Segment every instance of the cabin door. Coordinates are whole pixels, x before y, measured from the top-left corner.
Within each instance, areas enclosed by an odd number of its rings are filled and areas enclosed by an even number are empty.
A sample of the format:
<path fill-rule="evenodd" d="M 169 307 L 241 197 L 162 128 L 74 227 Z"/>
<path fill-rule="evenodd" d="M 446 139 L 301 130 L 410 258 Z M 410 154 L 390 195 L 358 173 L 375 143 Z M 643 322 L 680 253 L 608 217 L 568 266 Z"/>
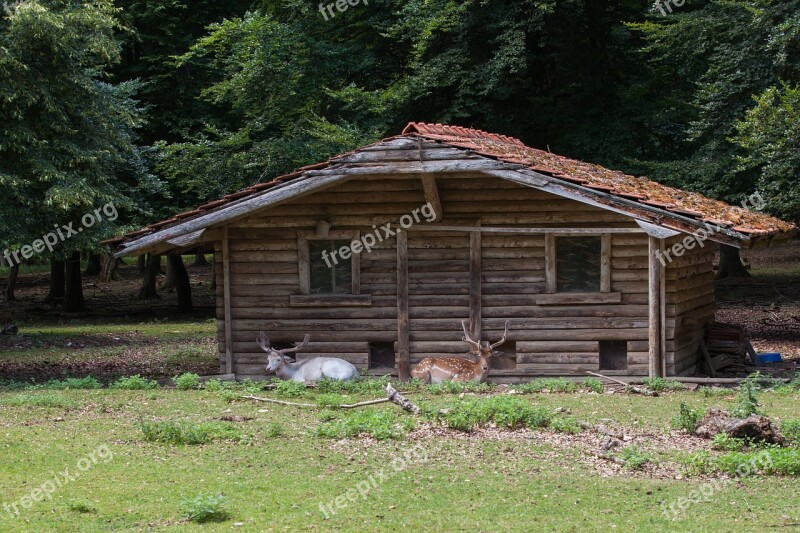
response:
<path fill-rule="evenodd" d="M 408 235 L 408 295 L 409 317 L 409 358 L 412 366 L 425 357 L 449 354 L 466 354 L 470 346 L 461 340 L 463 336 L 461 321 L 466 320 L 469 328 L 470 312 L 470 252 L 471 240 L 469 232 L 454 232 L 410 231 Z"/>

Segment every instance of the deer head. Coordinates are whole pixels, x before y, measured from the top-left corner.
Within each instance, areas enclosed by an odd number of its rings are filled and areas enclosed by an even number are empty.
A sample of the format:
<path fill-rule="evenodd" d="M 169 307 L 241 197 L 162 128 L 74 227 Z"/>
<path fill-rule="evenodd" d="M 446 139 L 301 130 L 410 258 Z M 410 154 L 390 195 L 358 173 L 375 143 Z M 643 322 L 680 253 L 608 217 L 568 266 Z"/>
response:
<path fill-rule="evenodd" d="M 303 349 L 308 343 L 310 339 L 310 334 L 306 334 L 301 344 L 292 347 L 283 349 L 276 349 L 271 346 L 268 336 L 265 332 L 261 332 L 257 340 L 257 344 L 268 354 L 268 363 L 266 367 L 267 373 L 277 373 L 287 362 L 285 356 L 286 353 L 294 352 Z"/>
<path fill-rule="evenodd" d="M 479 356 L 480 360 L 479 362 L 480 366 L 479 370 L 484 374 L 488 373 L 490 365 L 490 358 L 498 354 L 493 349 L 505 343 L 509 329 L 510 321 L 506 320 L 505 325 L 505 329 L 502 338 L 496 343 L 483 346 L 481 340 L 476 341 L 470 338 L 467 329 L 466 320 L 462 320 L 462 327 L 464 334 L 463 340 L 472 346 L 471 354 Z"/>

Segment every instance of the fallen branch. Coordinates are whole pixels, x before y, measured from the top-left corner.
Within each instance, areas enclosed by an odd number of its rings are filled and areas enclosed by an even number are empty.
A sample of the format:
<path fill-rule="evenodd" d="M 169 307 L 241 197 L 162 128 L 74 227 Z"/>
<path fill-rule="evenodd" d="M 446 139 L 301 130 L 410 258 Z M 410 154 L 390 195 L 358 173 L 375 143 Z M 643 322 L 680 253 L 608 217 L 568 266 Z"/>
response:
<path fill-rule="evenodd" d="M 589 371 L 585 371 L 589 374 L 598 377 L 603 378 L 610 381 L 624 386 L 635 393 L 655 397 L 659 396 L 657 392 L 641 388 L 617 379 L 611 378 L 601 374 Z"/>
<path fill-rule="evenodd" d="M 578 420 L 577 423 L 581 428 L 591 430 L 601 434 L 621 440 L 624 440 L 624 435 L 616 433 L 602 425 L 596 425 L 584 420 Z"/>
<path fill-rule="evenodd" d="M 420 412 L 420 408 L 414 404 L 394 388 L 391 383 L 387 383 L 386 390 L 388 397 L 386 401 L 390 401 L 396 404 L 415 415 Z"/>
<path fill-rule="evenodd" d="M 315 404 L 311 404 L 285 401 L 266 398 L 249 395 L 244 395 L 240 398 L 253 400 L 262 402 L 273 403 L 281 405 L 291 406 L 306 407 L 319 407 Z"/>

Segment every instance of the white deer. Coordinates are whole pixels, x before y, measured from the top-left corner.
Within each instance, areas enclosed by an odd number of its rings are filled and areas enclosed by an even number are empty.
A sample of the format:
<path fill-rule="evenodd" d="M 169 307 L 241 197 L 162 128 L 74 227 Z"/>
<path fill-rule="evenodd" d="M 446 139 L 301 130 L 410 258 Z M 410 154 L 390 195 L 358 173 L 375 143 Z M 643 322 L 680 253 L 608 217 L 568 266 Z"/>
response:
<path fill-rule="evenodd" d="M 266 333 L 262 332 L 256 342 L 268 355 L 267 373 L 275 373 L 280 379 L 302 382 L 315 382 L 325 378 L 344 381 L 356 379 L 359 374 L 355 366 L 343 359 L 327 357 L 316 357 L 298 362 L 290 362 L 286 360 L 285 354 L 303 349 L 309 343 L 310 335 L 306 334 L 302 343 L 294 347 L 279 350 L 272 347 Z"/>

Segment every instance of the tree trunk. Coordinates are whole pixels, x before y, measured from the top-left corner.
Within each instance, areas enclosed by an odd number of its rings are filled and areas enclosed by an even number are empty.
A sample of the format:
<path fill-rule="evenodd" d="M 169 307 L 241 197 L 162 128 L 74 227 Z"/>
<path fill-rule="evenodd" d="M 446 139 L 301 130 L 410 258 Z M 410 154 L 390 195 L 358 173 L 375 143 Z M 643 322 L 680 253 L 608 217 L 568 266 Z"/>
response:
<path fill-rule="evenodd" d="M 99 253 L 88 253 L 87 267 L 83 274 L 86 276 L 98 276 L 101 272 L 101 263 Z"/>
<path fill-rule="evenodd" d="M 142 286 L 136 298 L 138 300 L 159 299 L 156 289 L 157 276 L 160 269 L 160 255 L 148 254 Z"/>
<path fill-rule="evenodd" d="M 103 254 L 101 258 L 101 271 L 99 275 L 99 280 L 105 282 L 109 282 L 121 279 L 117 269 L 119 265 L 119 260 L 112 255 L 108 254 Z"/>
<path fill-rule="evenodd" d="M 74 252 L 66 263 L 66 288 L 63 307 L 63 311 L 68 312 L 80 312 L 85 311 L 85 304 L 82 289 L 82 284 L 80 258 L 80 252 Z"/>
<path fill-rule="evenodd" d="M 140 276 L 145 274 L 146 266 L 146 256 L 147 255 L 143 254 L 137 257 L 137 272 Z"/>
<path fill-rule="evenodd" d="M 16 264 L 10 268 L 7 285 L 5 289 L 5 298 L 7 302 L 16 301 L 15 293 L 14 295 L 17 282 L 19 270 L 19 264 Z"/>
<path fill-rule="evenodd" d="M 195 255 L 195 259 L 193 265 L 193 266 L 202 267 L 209 266 L 209 263 L 205 256 L 205 254 L 201 252 L 200 252 Z"/>
<path fill-rule="evenodd" d="M 168 272 L 172 271 L 174 284 L 177 294 L 178 305 L 177 312 L 182 313 L 192 312 L 193 308 L 191 294 L 190 278 L 185 268 L 181 254 L 170 254 L 168 257 Z"/>
<path fill-rule="evenodd" d="M 58 260 L 52 259 L 50 263 L 50 289 L 45 301 L 50 302 L 61 300 L 65 297 L 65 262 L 62 260 Z"/>
<path fill-rule="evenodd" d="M 728 245 L 720 244 L 720 256 L 718 269 L 716 279 L 735 278 L 747 278 L 751 277 L 750 273 L 746 269 L 741 260 L 739 249 Z"/>
<path fill-rule="evenodd" d="M 167 255 L 167 258 L 164 283 L 161 283 L 159 288 L 165 291 L 170 293 L 174 291 L 176 283 L 174 267 L 174 262 L 170 260 L 173 254 Z"/>

